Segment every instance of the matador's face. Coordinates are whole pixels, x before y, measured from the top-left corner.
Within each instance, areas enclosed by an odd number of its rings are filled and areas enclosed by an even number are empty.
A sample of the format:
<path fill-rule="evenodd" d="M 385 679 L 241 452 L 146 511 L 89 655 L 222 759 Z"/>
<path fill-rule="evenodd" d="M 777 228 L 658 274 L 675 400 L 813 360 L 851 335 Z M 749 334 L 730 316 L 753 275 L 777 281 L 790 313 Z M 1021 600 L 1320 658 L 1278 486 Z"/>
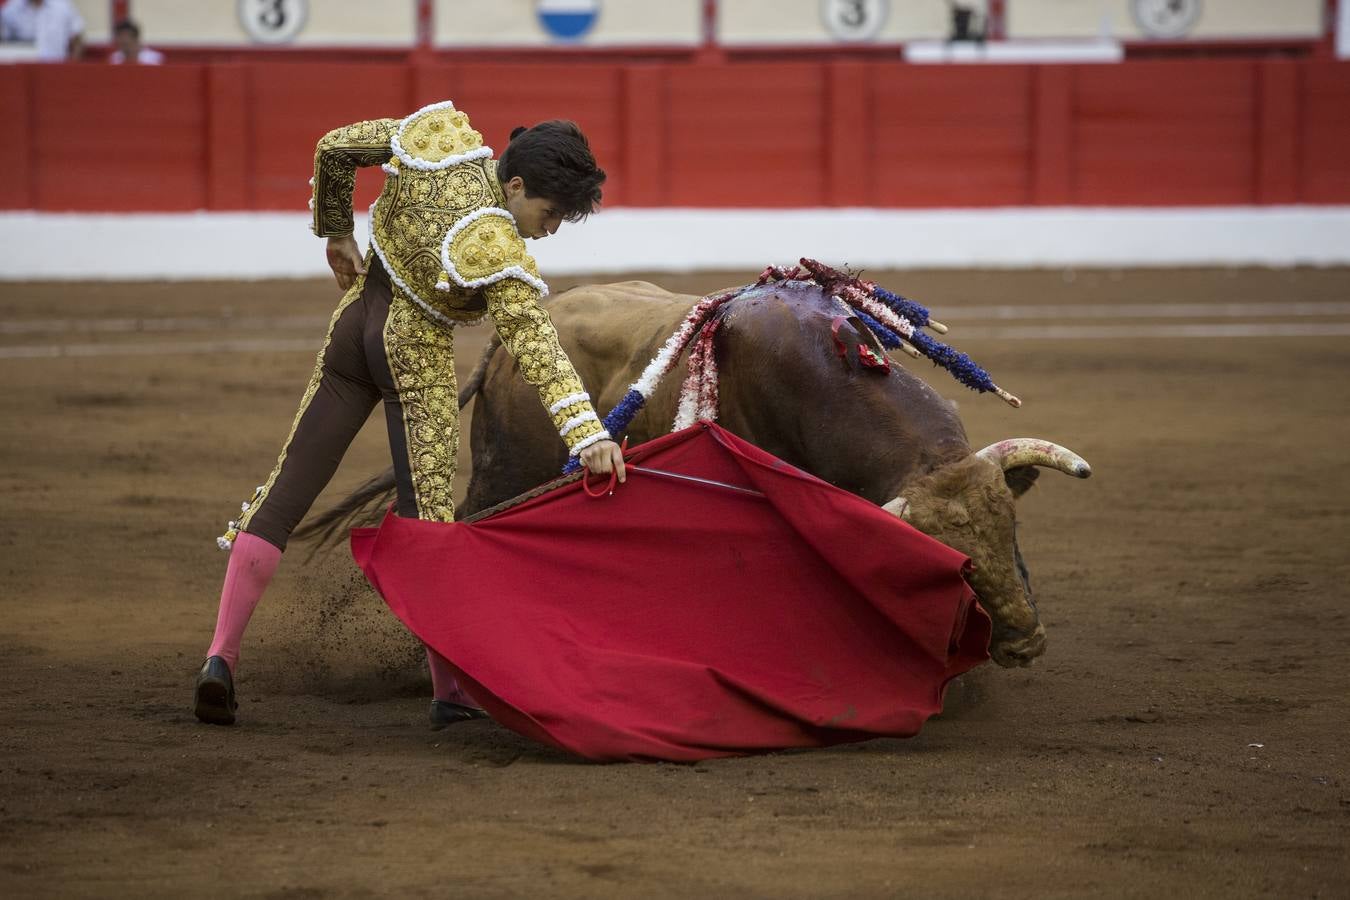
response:
<path fill-rule="evenodd" d="M 528 196 L 524 182 L 519 176 L 515 176 L 503 186 L 506 199 L 506 209 L 514 217 L 518 231 L 524 237 L 534 239 L 542 238 L 556 233 L 562 222 L 562 217 L 555 202 L 543 197 L 532 197 Z"/>

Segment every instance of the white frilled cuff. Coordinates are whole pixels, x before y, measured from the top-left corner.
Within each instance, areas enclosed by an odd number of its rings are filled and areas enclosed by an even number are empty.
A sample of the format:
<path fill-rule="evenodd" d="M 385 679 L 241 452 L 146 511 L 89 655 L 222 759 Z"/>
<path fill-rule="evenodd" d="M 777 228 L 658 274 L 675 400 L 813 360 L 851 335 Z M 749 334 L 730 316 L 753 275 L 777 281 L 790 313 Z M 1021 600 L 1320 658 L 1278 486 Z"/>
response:
<path fill-rule="evenodd" d="M 550 415 L 556 415 L 563 410 L 579 402 L 589 402 L 591 398 L 587 392 L 578 392 L 566 396 L 553 403 L 548 410 Z"/>
<path fill-rule="evenodd" d="M 568 452 L 570 457 L 577 457 L 585 449 L 590 446 L 603 440 L 610 440 L 612 439 L 608 431 L 602 429 L 601 431 L 582 440 Z"/>
<path fill-rule="evenodd" d="M 573 416 L 563 423 L 559 430 L 560 435 L 565 438 L 570 433 L 585 423 L 593 421 L 599 422 L 599 416 L 593 411 L 589 411 Z"/>

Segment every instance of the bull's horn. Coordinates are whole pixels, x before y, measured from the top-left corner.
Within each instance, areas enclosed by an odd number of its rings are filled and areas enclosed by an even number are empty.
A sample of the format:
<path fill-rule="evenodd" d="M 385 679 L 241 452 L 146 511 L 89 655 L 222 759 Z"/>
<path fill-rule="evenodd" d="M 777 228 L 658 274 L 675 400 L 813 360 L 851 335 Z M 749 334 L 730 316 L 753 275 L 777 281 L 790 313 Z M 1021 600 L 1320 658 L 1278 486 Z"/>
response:
<path fill-rule="evenodd" d="M 882 506 L 883 509 L 892 514 L 905 521 L 909 521 L 910 509 L 910 505 L 904 496 L 898 496 Z"/>
<path fill-rule="evenodd" d="M 1078 478 L 1088 478 L 1091 474 L 1091 467 L 1085 460 L 1066 448 L 1044 440 L 1029 438 L 1016 438 L 999 441 L 979 451 L 975 456 L 1000 466 L 1003 471 L 1019 466 L 1034 465 L 1053 468 Z"/>

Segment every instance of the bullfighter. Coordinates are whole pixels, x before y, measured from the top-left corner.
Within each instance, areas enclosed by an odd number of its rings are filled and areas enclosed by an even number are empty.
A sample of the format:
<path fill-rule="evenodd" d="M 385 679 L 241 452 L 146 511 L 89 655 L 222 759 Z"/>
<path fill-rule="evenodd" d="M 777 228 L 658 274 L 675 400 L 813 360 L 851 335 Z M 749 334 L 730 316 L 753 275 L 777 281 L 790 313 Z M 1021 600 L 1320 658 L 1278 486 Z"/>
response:
<path fill-rule="evenodd" d="M 597 166 L 584 133 L 572 122 L 555 120 L 516 130 L 499 160 L 452 102 L 427 105 L 406 118 L 363 121 L 328 132 L 317 144 L 312 183 L 313 231 L 327 240 L 327 260 L 343 293 L 275 467 L 217 542 L 230 552 L 213 639 L 194 685 L 194 713 L 204 723 L 233 724 L 237 707 L 233 680 L 245 627 L 275 571 L 290 535 L 326 484 L 377 402 L 383 402 L 396 477 L 398 516 L 445 522 L 454 519 L 452 492 L 459 433 L 453 342 L 455 328 L 489 318 L 548 412 L 570 453 L 595 474 L 624 476 L 621 450 L 604 429 L 540 302 L 549 292 L 524 241 L 553 235 L 563 222 L 580 222 L 597 208 L 606 174 Z M 433 728 L 485 715 L 459 686 L 444 660 L 428 650 L 434 693 L 430 714 Z M 388 176 L 370 212 L 371 247 L 362 255 L 353 234 L 352 202 L 356 167 L 379 165 Z"/>

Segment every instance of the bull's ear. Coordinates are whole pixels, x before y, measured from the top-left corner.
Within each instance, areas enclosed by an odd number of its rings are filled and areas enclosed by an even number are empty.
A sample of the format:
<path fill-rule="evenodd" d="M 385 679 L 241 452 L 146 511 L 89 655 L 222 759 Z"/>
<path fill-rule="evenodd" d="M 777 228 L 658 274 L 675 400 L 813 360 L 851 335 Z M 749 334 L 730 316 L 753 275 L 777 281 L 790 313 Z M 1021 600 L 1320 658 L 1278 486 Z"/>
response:
<path fill-rule="evenodd" d="M 1019 498 L 1033 486 L 1039 476 L 1039 469 L 1031 465 L 1011 467 L 1004 471 L 1004 478 L 1015 499 Z"/>

